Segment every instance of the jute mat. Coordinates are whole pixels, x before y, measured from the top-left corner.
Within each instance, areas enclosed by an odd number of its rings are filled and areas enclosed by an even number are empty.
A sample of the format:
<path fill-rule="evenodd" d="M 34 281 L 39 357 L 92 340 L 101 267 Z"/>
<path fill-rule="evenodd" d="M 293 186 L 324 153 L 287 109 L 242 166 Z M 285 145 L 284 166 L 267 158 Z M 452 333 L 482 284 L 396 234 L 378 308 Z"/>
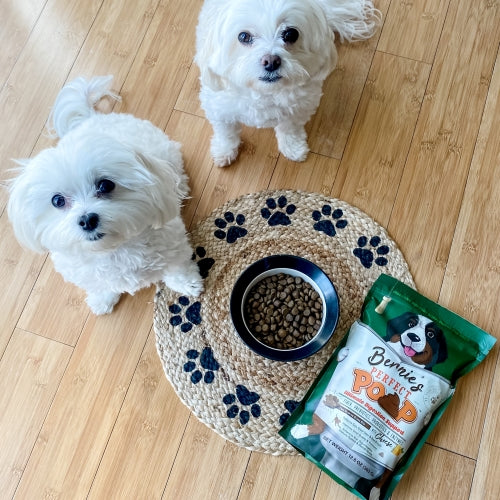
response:
<path fill-rule="evenodd" d="M 318 194 L 295 191 L 265 191 L 243 196 L 228 202 L 199 223 L 190 235 L 196 260 L 204 277 L 205 292 L 197 299 L 181 296 L 160 285 L 155 298 L 154 325 L 158 352 L 166 375 L 179 397 L 202 422 L 229 441 L 251 450 L 275 454 L 295 454 L 294 449 L 278 435 L 278 431 L 306 392 L 329 358 L 338 343 L 360 312 L 364 297 L 380 273 L 389 274 L 414 287 L 413 281 L 403 255 L 384 229 L 360 210 L 342 201 Z M 237 278 L 251 263 L 273 254 L 294 254 L 308 259 L 323 269 L 336 287 L 340 304 L 340 318 L 335 334 L 326 346 L 311 357 L 292 362 L 273 361 L 256 354 L 243 343 L 235 331 L 229 313 L 230 295 Z"/>

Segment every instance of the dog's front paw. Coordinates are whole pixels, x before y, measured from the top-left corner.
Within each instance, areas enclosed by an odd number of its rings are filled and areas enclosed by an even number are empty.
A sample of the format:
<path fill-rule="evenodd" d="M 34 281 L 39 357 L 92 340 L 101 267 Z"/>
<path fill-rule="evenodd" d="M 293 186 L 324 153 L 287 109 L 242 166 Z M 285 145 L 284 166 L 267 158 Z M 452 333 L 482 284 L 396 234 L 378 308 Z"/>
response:
<path fill-rule="evenodd" d="M 163 280 L 166 286 L 176 292 L 186 295 L 196 297 L 200 295 L 203 291 L 203 282 L 196 265 L 196 270 L 194 270 L 182 275 L 171 275 L 165 276 Z"/>
<path fill-rule="evenodd" d="M 109 293 L 95 294 L 88 295 L 86 301 L 88 305 L 92 311 L 95 315 L 102 315 L 111 313 L 114 307 L 120 298 L 120 294 L 108 292 Z"/>
<path fill-rule="evenodd" d="M 309 152 L 309 148 L 307 142 L 307 136 L 304 129 L 298 130 L 291 130 L 278 126 L 275 130 L 279 150 L 284 156 L 290 160 L 298 162 L 305 161 Z"/>
<path fill-rule="evenodd" d="M 214 136 L 211 142 L 211 154 L 215 165 L 219 167 L 224 167 L 229 165 L 237 158 L 239 149 L 239 138 L 238 141 L 225 140 Z"/>
<path fill-rule="evenodd" d="M 297 162 L 301 162 L 305 161 L 308 155 L 309 151 L 308 145 L 306 141 L 298 141 L 296 137 L 292 136 L 283 136 L 280 141 L 278 138 L 278 147 L 280 151 L 284 156 L 290 160 Z"/>

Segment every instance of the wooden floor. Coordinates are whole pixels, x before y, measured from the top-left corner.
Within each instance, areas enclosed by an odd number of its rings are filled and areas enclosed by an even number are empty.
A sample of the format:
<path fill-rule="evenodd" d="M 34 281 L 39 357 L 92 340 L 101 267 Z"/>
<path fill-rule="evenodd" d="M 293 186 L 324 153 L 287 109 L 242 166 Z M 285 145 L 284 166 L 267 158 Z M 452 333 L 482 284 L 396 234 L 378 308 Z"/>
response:
<path fill-rule="evenodd" d="M 202 0 L 1 0 L 0 7 L 0 166 L 2 179 L 10 176 L 11 158 L 28 157 L 51 144 L 43 128 L 58 90 L 73 77 L 112 74 L 123 101 L 115 109 L 149 119 L 181 143 L 193 193 L 183 215 L 188 227 L 230 198 L 268 188 L 285 188 L 321 192 L 357 206 L 385 227 L 403 251 L 419 290 L 499 337 L 500 234 L 500 2 L 496 0 L 378 0 L 385 24 L 375 38 L 366 43 L 339 47 L 339 66 L 326 83 L 320 108 L 308 125 L 311 154 L 304 164 L 289 163 L 278 152 L 273 131 L 244 129 L 244 148 L 238 161 L 226 170 L 213 167 L 209 154 L 210 129 L 198 104 L 198 73 L 193 63 L 195 26 Z M 7 194 L 3 189 L 0 197 L 0 497 L 26 499 L 307 499 L 354 498 L 301 456 L 277 457 L 247 451 L 226 441 L 198 421 L 178 399 L 164 376 L 155 348 L 153 321 L 153 286 L 132 297 L 124 297 L 112 315 L 98 318 L 90 314 L 81 291 L 61 280 L 47 257 L 22 250 L 14 239 L 5 210 Z M 498 345 L 484 362 L 460 382 L 455 399 L 394 494 L 393 499 L 500 499 L 500 373 Z"/>

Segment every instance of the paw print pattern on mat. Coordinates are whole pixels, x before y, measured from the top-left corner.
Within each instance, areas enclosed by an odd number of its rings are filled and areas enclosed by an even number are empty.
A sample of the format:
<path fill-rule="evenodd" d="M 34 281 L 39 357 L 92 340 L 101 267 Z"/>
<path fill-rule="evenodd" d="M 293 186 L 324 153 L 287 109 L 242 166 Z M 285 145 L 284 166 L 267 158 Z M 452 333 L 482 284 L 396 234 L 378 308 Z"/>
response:
<path fill-rule="evenodd" d="M 219 363 L 214 358 L 212 349 L 209 347 L 205 347 L 200 354 L 197 350 L 191 350 L 187 351 L 186 355 L 189 361 L 185 363 L 183 368 L 185 372 L 191 373 L 191 380 L 193 384 L 197 384 L 202 378 L 206 384 L 212 383 L 215 377 L 215 373 L 220 367 Z M 201 369 L 197 369 L 197 365 L 195 361 L 199 358 L 200 366 L 206 371 L 203 376 Z"/>
<path fill-rule="evenodd" d="M 190 301 L 186 296 L 181 296 L 178 300 L 179 304 L 173 304 L 169 306 L 169 310 L 173 315 L 170 319 L 170 324 L 175 327 L 180 325 L 181 331 L 185 333 L 191 330 L 194 325 L 199 325 L 202 320 L 200 312 L 201 310 L 201 303 L 197 301 L 190 305 Z M 181 314 L 184 307 L 185 309 L 185 321 L 183 321 Z"/>
<path fill-rule="evenodd" d="M 315 209 L 312 213 L 312 217 L 314 221 L 316 221 L 313 227 L 316 231 L 322 232 L 331 237 L 335 236 L 337 233 L 335 228 L 344 229 L 348 225 L 348 221 L 342 218 L 344 215 L 342 209 L 336 209 L 332 211 L 332 206 L 325 204 L 320 211 Z M 329 220 L 331 216 L 332 220 Z"/>
<path fill-rule="evenodd" d="M 363 266 L 368 269 L 372 267 L 373 263 L 379 266 L 386 266 L 389 260 L 385 257 L 389 254 L 390 248 L 386 245 L 380 245 L 381 241 L 380 237 L 374 235 L 369 241 L 366 236 L 362 236 L 357 240 L 358 248 L 353 249 L 353 254 L 358 258 Z M 370 247 L 367 247 L 368 243 Z"/>
<path fill-rule="evenodd" d="M 198 246 L 193 254 L 192 259 L 196 261 L 197 258 L 200 258 L 197 262 L 198 267 L 200 272 L 200 276 L 204 279 L 208 277 L 209 272 L 215 262 L 215 259 L 206 257 L 206 251 L 204 247 Z"/>
<path fill-rule="evenodd" d="M 227 243 L 234 243 L 238 239 L 247 235 L 247 230 L 241 226 L 245 223 L 245 215 L 239 214 L 235 217 L 232 212 L 229 211 L 224 214 L 224 218 L 219 218 L 215 219 L 215 225 L 219 228 L 214 232 L 214 236 L 221 240 L 226 239 Z M 233 224 L 227 229 L 228 224 Z"/>
<path fill-rule="evenodd" d="M 244 385 L 237 385 L 236 390 L 236 395 L 232 394 L 226 394 L 223 398 L 223 403 L 229 406 L 226 412 L 227 416 L 232 419 L 239 415 L 239 420 L 242 425 L 245 425 L 249 422 L 251 414 L 255 419 L 261 416 L 261 409 L 257 402 L 260 398 L 260 395 L 254 392 L 250 392 Z M 235 403 L 238 402 L 245 407 L 250 407 L 250 409 L 244 409 L 240 410 L 239 406 Z"/>
<path fill-rule="evenodd" d="M 284 196 L 280 196 L 277 201 L 273 198 L 266 199 L 266 207 L 261 209 L 261 216 L 267 220 L 270 227 L 281 225 L 285 226 L 291 224 L 291 220 L 289 216 L 295 212 L 296 208 L 295 204 L 288 204 L 288 199 Z"/>
<path fill-rule="evenodd" d="M 284 406 L 287 411 L 280 416 L 279 423 L 282 427 L 284 425 L 290 416 L 293 412 L 298 407 L 300 403 L 296 401 L 292 400 L 288 400 L 284 402 Z"/>

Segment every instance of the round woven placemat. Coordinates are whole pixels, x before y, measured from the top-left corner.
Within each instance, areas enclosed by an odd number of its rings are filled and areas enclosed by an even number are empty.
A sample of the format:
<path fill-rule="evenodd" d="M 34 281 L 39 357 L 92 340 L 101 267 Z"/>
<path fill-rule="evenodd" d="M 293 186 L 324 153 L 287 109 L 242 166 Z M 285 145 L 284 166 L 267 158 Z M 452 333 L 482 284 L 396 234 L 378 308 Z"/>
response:
<path fill-rule="evenodd" d="M 295 191 L 263 191 L 238 198 L 228 202 L 196 225 L 191 235 L 196 260 L 204 277 L 205 292 L 198 298 L 184 297 L 160 285 L 155 298 L 154 324 L 157 348 L 166 375 L 179 397 L 203 423 L 231 442 L 251 450 L 275 454 L 295 454 L 294 448 L 278 435 L 278 431 L 316 378 L 342 337 L 360 313 L 363 301 L 372 284 L 381 273 L 389 274 L 414 287 L 410 272 L 402 254 L 383 228 L 360 210 L 342 201 L 318 194 Z M 308 259 L 323 269 L 335 285 L 340 300 L 340 318 L 335 334 L 325 347 L 309 358 L 292 362 L 273 361 L 256 354 L 243 343 L 235 331 L 229 313 L 230 295 L 237 278 L 251 264 L 257 260 L 273 254 L 294 254 Z"/>

